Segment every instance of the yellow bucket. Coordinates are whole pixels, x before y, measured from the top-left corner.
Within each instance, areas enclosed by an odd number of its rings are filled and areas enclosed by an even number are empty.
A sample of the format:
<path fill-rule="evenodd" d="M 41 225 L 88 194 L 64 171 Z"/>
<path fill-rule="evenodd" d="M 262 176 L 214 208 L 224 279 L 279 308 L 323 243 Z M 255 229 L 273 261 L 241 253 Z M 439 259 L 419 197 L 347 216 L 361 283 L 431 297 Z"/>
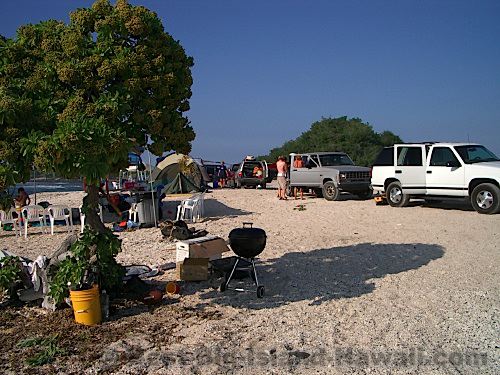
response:
<path fill-rule="evenodd" d="M 92 289 L 79 291 L 70 291 L 70 297 L 74 311 L 75 321 L 78 323 L 86 325 L 95 325 L 101 323 L 102 319 L 101 314 L 101 308 L 99 290 L 98 286 L 94 285 Z"/>

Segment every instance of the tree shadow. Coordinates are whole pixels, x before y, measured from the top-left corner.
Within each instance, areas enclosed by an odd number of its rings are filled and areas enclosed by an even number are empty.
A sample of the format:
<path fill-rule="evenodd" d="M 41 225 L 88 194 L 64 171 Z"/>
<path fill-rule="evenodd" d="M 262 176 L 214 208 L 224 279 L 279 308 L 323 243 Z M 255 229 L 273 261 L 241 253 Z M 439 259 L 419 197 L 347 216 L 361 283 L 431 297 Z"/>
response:
<path fill-rule="evenodd" d="M 413 244 L 381 244 L 363 243 L 359 245 L 321 249 L 305 252 L 290 252 L 281 257 L 260 262 L 257 267 L 259 282 L 265 286 L 265 296 L 261 299 L 257 298 L 255 286 L 250 278 L 232 281 L 230 287 L 243 287 L 248 291 L 244 293 L 228 290 L 223 293 L 217 290 L 205 290 L 200 296 L 210 301 L 206 304 L 217 304 L 254 309 L 275 308 L 289 303 L 301 301 L 310 301 L 310 305 L 318 305 L 331 300 L 356 297 L 375 291 L 373 279 L 420 268 L 443 256 L 444 250 L 442 246 L 417 243 Z"/>
<path fill-rule="evenodd" d="M 210 198 L 204 200 L 204 220 L 217 220 L 222 218 L 242 216 L 251 214 L 252 212 L 234 208 L 226 205 L 215 199 Z M 163 208 L 162 206 L 163 214 L 163 219 L 174 220 L 177 210 L 177 206 L 181 203 L 181 199 L 177 200 L 163 201 Z"/>

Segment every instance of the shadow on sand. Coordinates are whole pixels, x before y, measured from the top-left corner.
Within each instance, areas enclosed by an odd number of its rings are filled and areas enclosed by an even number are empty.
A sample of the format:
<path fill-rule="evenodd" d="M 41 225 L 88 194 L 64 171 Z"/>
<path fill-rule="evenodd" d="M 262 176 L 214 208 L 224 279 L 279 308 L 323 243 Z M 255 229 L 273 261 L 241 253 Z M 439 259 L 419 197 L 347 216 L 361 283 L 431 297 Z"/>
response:
<path fill-rule="evenodd" d="M 358 245 L 315 250 L 308 252 L 290 252 L 279 258 L 268 260 L 258 264 L 257 269 L 259 280 L 266 287 L 266 295 L 261 299 L 256 298 L 255 287 L 250 278 L 240 281 L 231 282 L 231 287 L 243 286 L 249 291 L 240 293 L 230 289 L 223 293 L 217 290 L 211 290 L 201 294 L 202 298 L 210 299 L 210 303 L 255 309 L 271 308 L 298 301 L 310 301 L 310 305 L 317 305 L 330 300 L 357 297 L 374 291 L 375 285 L 372 279 L 417 269 L 443 256 L 444 250 L 440 245 L 419 244 L 381 244 L 363 243 Z"/>
<path fill-rule="evenodd" d="M 210 198 L 204 200 L 204 220 L 216 220 L 227 217 L 234 217 L 251 214 L 252 212 L 247 211 L 230 207 L 220 202 L 215 199 Z M 175 217 L 177 210 L 177 206 L 181 203 L 181 199 L 175 200 L 164 201 L 162 209 L 163 211 L 163 219 L 168 219 L 172 220 L 176 218 Z"/>

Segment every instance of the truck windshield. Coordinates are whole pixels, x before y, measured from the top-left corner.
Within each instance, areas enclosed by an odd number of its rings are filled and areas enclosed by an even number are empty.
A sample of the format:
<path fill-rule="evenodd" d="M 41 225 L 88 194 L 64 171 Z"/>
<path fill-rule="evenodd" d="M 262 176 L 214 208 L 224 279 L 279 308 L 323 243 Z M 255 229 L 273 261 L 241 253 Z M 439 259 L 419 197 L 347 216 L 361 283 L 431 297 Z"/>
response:
<path fill-rule="evenodd" d="M 454 146 L 455 150 L 458 152 L 464 163 L 469 164 L 483 162 L 500 161 L 500 159 L 494 154 L 485 147 L 476 145 L 470 145 L 466 146 Z"/>
<path fill-rule="evenodd" d="M 344 154 L 322 154 L 324 155 L 319 155 L 319 158 L 322 166 L 331 166 L 350 165 L 354 165 L 353 161 L 350 159 L 348 155 Z"/>

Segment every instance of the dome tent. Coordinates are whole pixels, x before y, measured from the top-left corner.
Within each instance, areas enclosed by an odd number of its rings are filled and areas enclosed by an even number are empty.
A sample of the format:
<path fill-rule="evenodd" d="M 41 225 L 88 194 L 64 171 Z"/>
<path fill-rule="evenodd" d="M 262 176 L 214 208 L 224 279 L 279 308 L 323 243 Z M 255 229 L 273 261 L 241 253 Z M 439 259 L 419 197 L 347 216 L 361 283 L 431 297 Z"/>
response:
<path fill-rule="evenodd" d="M 204 177 L 204 170 L 188 155 L 173 153 L 166 156 L 156 167 L 152 173 L 151 178 L 155 186 L 163 185 L 162 193 L 167 194 L 198 192 L 205 190 Z"/>

